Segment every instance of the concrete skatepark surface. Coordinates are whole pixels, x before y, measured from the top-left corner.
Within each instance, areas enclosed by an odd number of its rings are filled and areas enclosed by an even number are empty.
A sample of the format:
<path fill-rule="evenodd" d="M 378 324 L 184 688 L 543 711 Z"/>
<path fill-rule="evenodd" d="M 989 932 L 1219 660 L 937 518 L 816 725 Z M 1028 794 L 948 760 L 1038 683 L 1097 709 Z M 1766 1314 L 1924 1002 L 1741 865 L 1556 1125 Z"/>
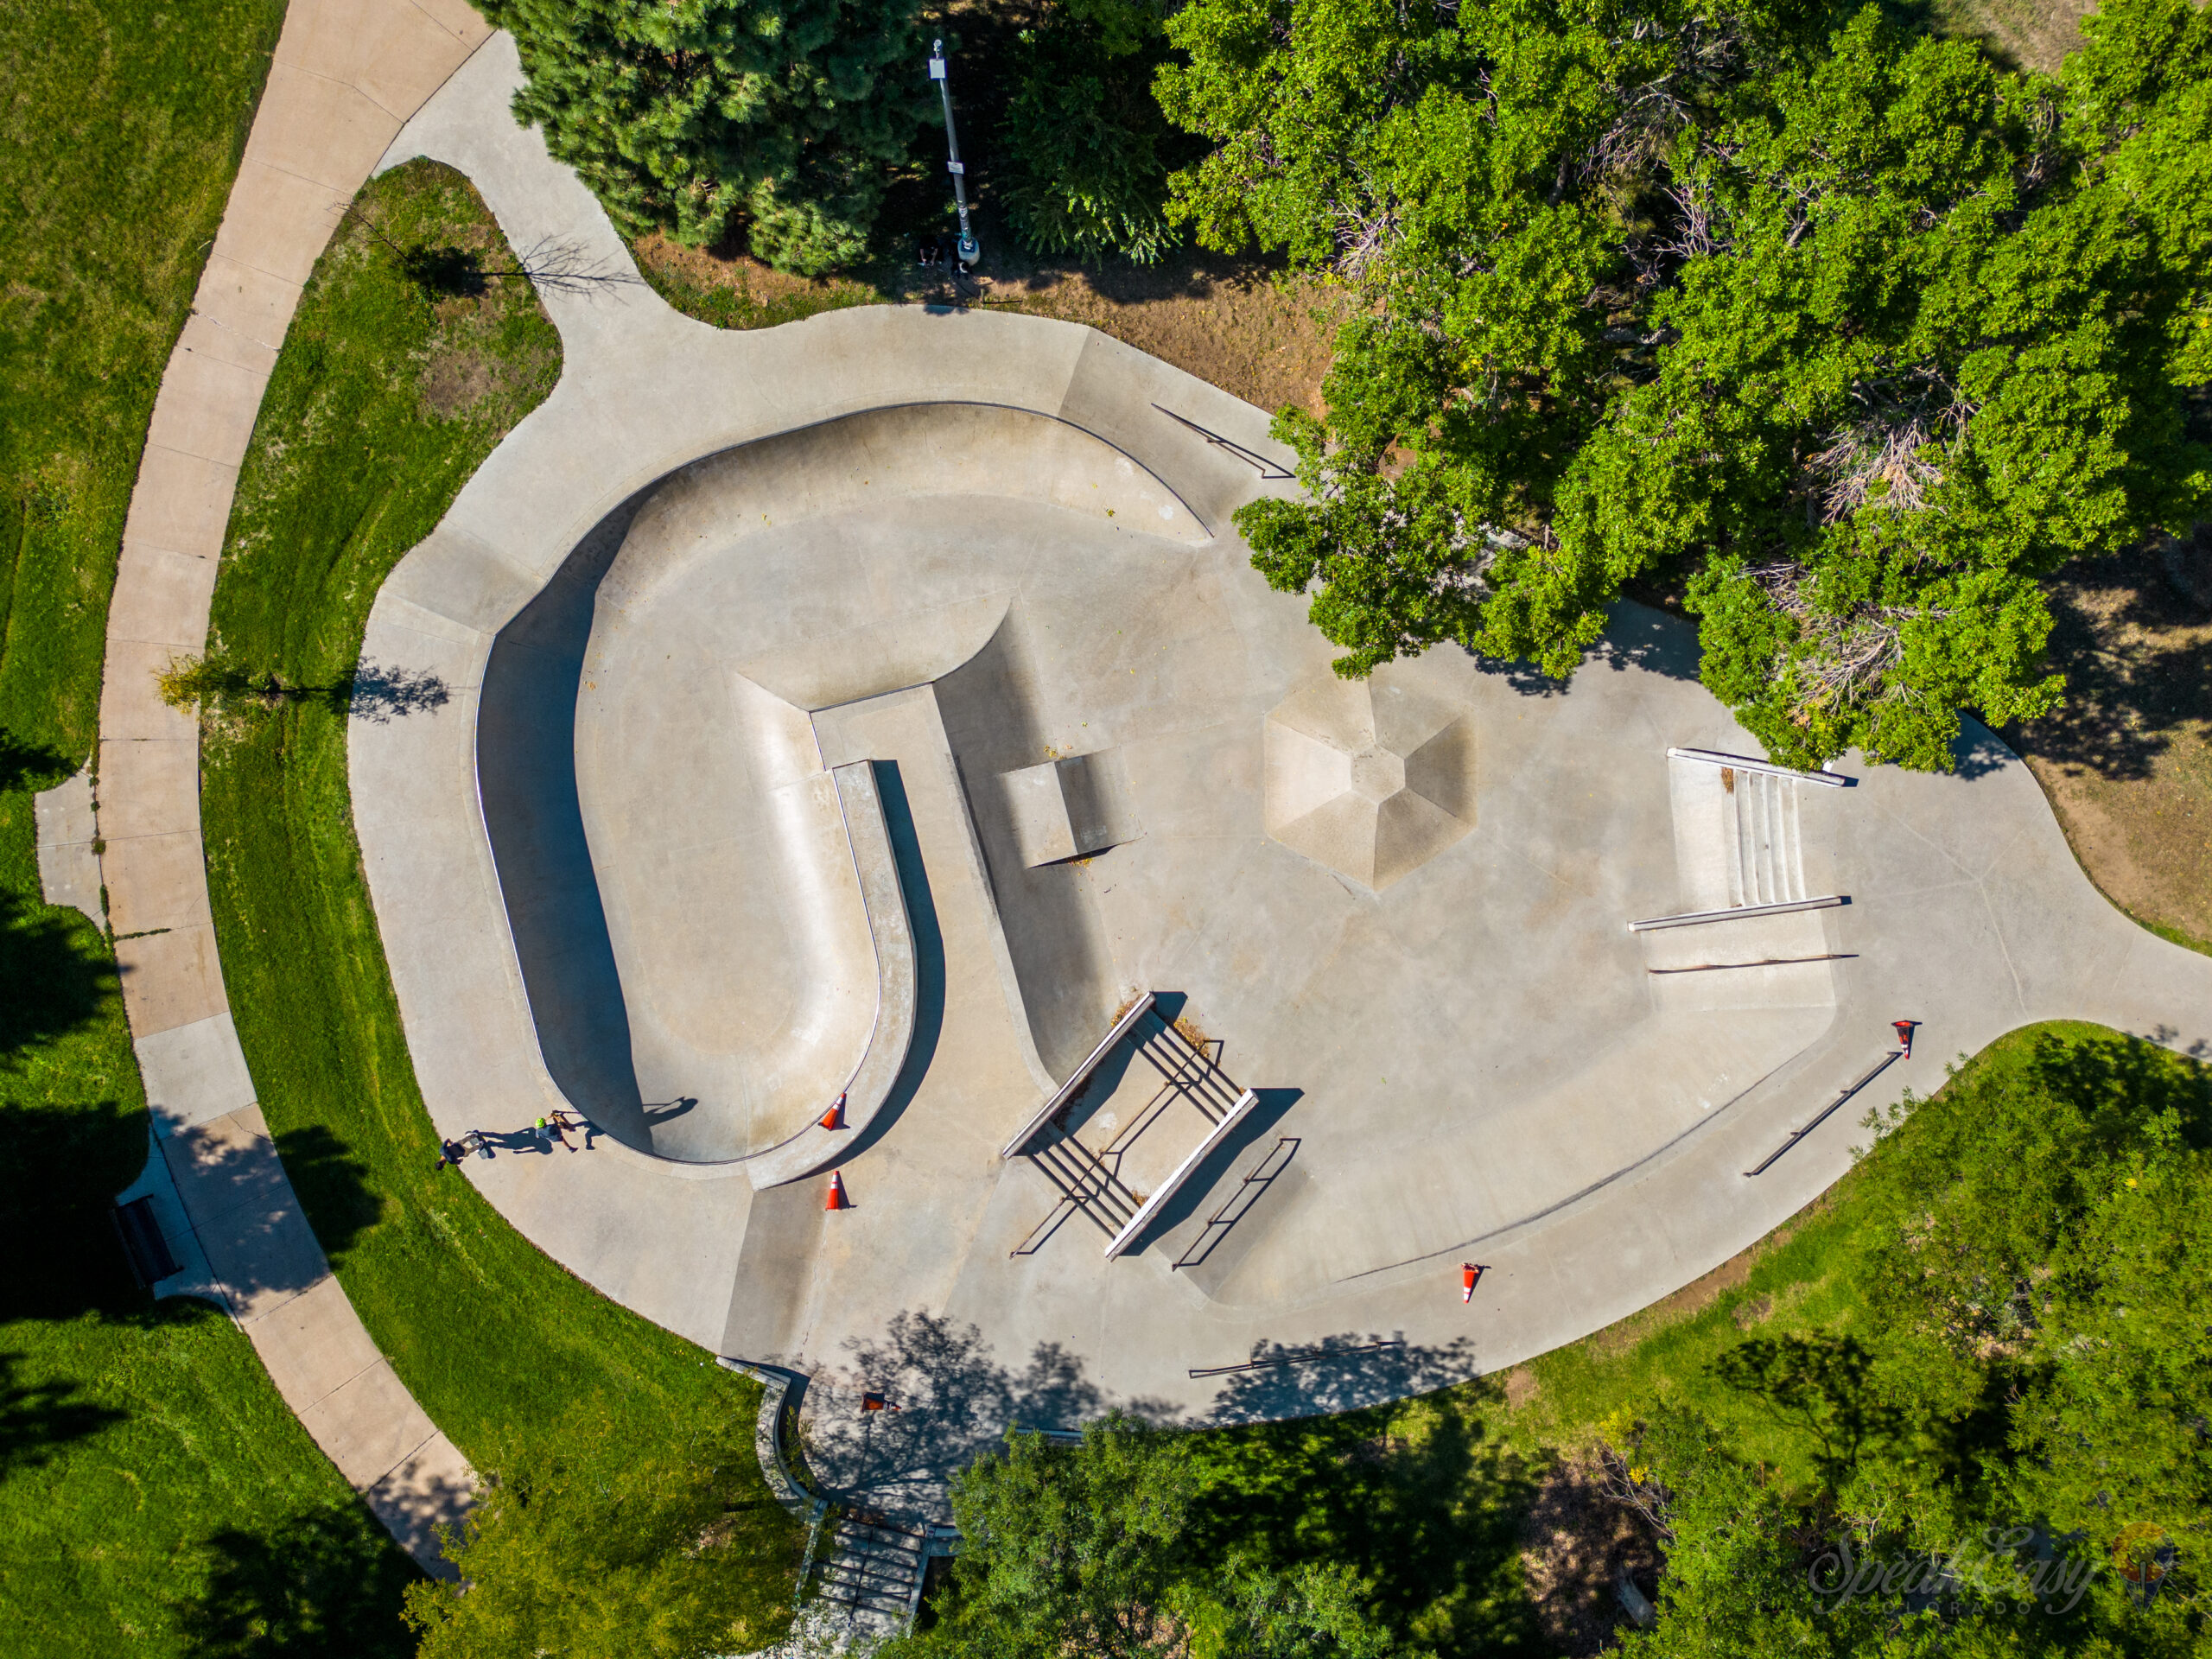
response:
<path fill-rule="evenodd" d="M 378 598 L 364 655 L 448 685 L 442 708 L 352 732 L 353 801 L 365 865 L 424 1100 L 448 1135 L 575 1109 L 602 1128 L 588 1157 L 469 1160 L 467 1173 L 536 1243 L 608 1294 L 716 1352 L 809 1372 L 810 1460 L 828 1484 L 898 1512 L 933 1512 L 944 1475 L 1015 1424 L 1065 1428 L 1116 1402 L 1198 1421 L 1332 1410 L 1494 1370 L 1607 1325 L 1694 1279 L 1792 1215 L 1847 1169 L 1866 1109 L 1941 1082 L 1942 1064 L 2030 1020 L 2080 1016 L 2202 1052 L 2212 1044 L 2212 963 L 2139 931 L 2094 894 L 2018 759 L 1972 727 L 1952 777 L 1840 763 L 1844 788 L 1680 754 L 1758 753 L 1699 683 L 1688 630 L 1624 605 L 1600 656 L 1567 687 L 1442 651 L 1346 687 L 1297 600 L 1268 591 L 1229 521 L 1262 476 L 1172 416 L 1272 456 L 1262 412 L 1084 328 L 1027 317 L 870 307 L 755 334 L 718 334 L 619 281 L 544 297 L 567 353 L 562 384 L 491 458 Z M 496 36 L 420 111 L 385 160 L 430 155 L 468 173 L 517 246 L 564 243 L 623 278 L 628 255 L 586 191 L 506 114 L 516 59 Z M 1011 1160 L 1000 1148 L 1145 992 L 1160 1001 L 1054 1128 Z M 1250 1089 L 1259 1101 L 1117 1261 L 1105 1243 Z M 1896 1018 L 1921 1021 L 1914 1050 L 1755 1177 L 1745 1175 L 1880 1058 Z M 1636 920 L 1827 899 L 1841 903 L 1639 933 Z M 841 1090 L 856 1109 L 843 1131 L 815 1122 Z M 1458 1295 L 1463 1259 L 1487 1268 L 1471 1306 Z M 824 1211 L 832 1166 L 854 1204 Z M 906 1408 L 860 1412 L 863 1388 Z"/>

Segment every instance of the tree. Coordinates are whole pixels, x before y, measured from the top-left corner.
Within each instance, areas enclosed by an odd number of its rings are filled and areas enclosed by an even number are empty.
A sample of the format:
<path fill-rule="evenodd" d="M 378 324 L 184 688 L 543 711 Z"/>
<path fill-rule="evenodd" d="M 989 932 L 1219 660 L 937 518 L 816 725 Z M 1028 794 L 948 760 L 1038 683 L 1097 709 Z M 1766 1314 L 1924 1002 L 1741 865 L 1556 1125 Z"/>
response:
<path fill-rule="evenodd" d="M 1172 207 L 1212 246 L 1255 241 L 1354 283 L 1366 303 L 1339 339 L 1324 421 L 1284 418 L 1307 499 L 1253 504 L 1237 519 L 1273 585 L 1306 594 L 1346 675 L 1442 642 L 1567 675 L 1605 630 L 1607 608 L 1632 580 L 1681 583 L 1701 625 L 1704 681 L 1780 759 L 1810 765 L 1852 747 L 1916 767 L 1948 766 L 1962 707 L 1999 722 L 2053 708 L 2063 689 L 2040 662 L 2051 620 L 2038 583 L 2069 559 L 2109 551 L 2212 509 L 2212 451 L 2184 431 L 2184 394 L 2212 380 L 2211 21 L 2186 0 L 2113 0 L 2060 80 L 1998 73 L 1973 44 L 1911 38 L 1866 10 L 1833 34 L 1817 4 L 1637 0 L 1628 10 L 1527 0 L 1401 10 L 1370 0 L 1193 0 L 1169 25 L 1192 63 L 1161 78 L 1168 113 L 1218 146 L 1173 183 Z"/>
<path fill-rule="evenodd" d="M 660 227 L 687 245 L 711 244 L 742 217 L 751 252 L 780 269 L 815 275 L 861 257 L 891 171 L 903 162 L 919 124 L 932 112 L 916 6 L 908 0 L 483 0 L 488 20 L 515 33 L 528 79 L 514 100 L 518 120 L 542 126 L 552 155 L 577 169 L 626 233 Z"/>
<path fill-rule="evenodd" d="M 1058 1446 L 1040 1434 L 1009 1432 L 1003 1453 L 982 1459 L 955 1478 L 952 1506 L 963 1538 L 950 1605 L 934 1629 L 881 1649 L 884 1659 L 923 1659 L 940 1654 L 966 1659 L 1386 1659 L 1395 1649 L 1367 1609 L 1364 1586 L 1344 1567 L 1306 1565 L 1285 1574 L 1241 1558 L 1219 1562 L 1193 1558 L 1185 1536 L 1200 1484 L 1189 1439 L 1116 1413 L 1086 1429 L 1079 1446 Z"/>
<path fill-rule="evenodd" d="M 404 1616 L 419 1635 L 421 1659 L 499 1659 L 556 1653 L 601 1659 L 690 1659 L 755 1650 L 781 1635 L 788 1617 L 779 1598 L 762 1603 L 755 1563 L 765 1552 L 778 1559 L 782 1586 L 797 1565 L 791 1529 L 779 1511 L 745 1479 L 754 1455 L 747 1437 L 703 1430 L 686 1444 L 613 1460 L 597 1453 L 613 1432 L 607 1423 L 563 1426 L 563 1440 L 519 1439 L 500 1457 L 461 1530 L 441 1534 L 459 1581 L 424 1580 L 409 1587 Z"/>
<path fill-rule="evenodd" d="M 200 655 L 188 655 L 174 658 L 156 675 L 157 694 L 165 704 L 181 712 L 219 716 L 245 707 L 273 709 L 285 701 L 286 689 L 273 673 L 251 671 L 232 656 L 219 648 Z"/>
<path fill-rule="evenodd" d="M 1165 48 L 1159 16 L 1142 0 L 1057 0 L 1035 25 L 1020 34 L 1015 64 L 1015 90 L 1000 132 L 1003 180 L 1000 197 L 1014 230 L 1033 250 L 1095 261 L 1118 252 L 1141 264 L 1156 262 L 1176 238 L 1165 214 L 1168 149 L 1176 136 L 1164 120 L 1148 85 Z"/>

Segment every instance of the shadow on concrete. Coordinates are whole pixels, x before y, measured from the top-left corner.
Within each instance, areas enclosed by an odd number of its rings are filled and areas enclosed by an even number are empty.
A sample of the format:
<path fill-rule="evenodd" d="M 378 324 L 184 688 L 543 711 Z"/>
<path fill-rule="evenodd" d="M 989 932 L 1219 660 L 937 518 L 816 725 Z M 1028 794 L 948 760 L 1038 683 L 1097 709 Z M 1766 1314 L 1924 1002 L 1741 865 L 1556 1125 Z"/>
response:
<path fill-rule="evenodd" d="M 1104 1033 L 1117 999 L 1119 983 L 1098 906 L 1084 868 L 1067 861 L 1030 867 L 1024 865 L 1001 775 L 1052 759 L 1038 718 L 1037 668 L 1023 639 L 1020 618 L 1011 611 L 982 651 L 935 683 L 935 696 L 966 795 L 1036 1049 L 1046 1070 L 1057 1078 L 1069 1077 Z"/>
<path fill-rule="evenodd" d="M 598 584 L 616 556 L 644 491 L 613 512 L 582 539 L 553 579 L 499 634 L 487 661 L 480 701 L 477 750 L 479 785 L 486 829 L 540 1048 L 553 1081 L 576 1109 L 626 1146 L 652 1152 L 651 1127 L 636 1077 L 625 999 L 581 813 L 575 766 L 575 714 Z"/>
<path fill-rule="evenodd" d="M 1205 1420 L 1217 1424 L 1239 1424 L 1352 1411 L 1466 1382 L 1476 1374 L 1478 1364 L 1472 1338 L 1461 1337 L 1440 1346 L 1408 1343 L 1376 1333 L 1344 1332 L 1300 1344 L 1255 1342 L 1246 1358 L 1255 1368 L 1225 1377 Z M 1222 1363 L 1225 1360 L 1213 1357 L 1193 1363 Z"/>
<path fill-rule="evenodd" d="M 199 1659 L 296 1659 L 343 1654 L 365 1659 L 401 1659 L 415 1651 L 414 1640 L 400 1617 L 403 1592 L 420 1573 L 364 1509 L 351 1505 L 292 1516 L 261 1534 L 226 1529 L 202 1545 L 204 1582 L 194 1599 L 177 1608 L 178 1622 Z"/>
<path fill-rule="evenodd" d="M 998 1445 L 1010 1428 L 1069 1430 L 1102 1414 L 1112 1402 L 1084 1374 L 1083 1360 L 1055 1344 L 1039 1344 L 1018 1370 L 1000 1363 L 977 1328 L 914 1310 L 895 1315 L 880 1338 L 849 1339 L 843 1363 L 817 1374 L 809 1383 L 804 1431 L 807 1466 L 826 1495 L 913 1520 L 950 1518 L 945 1489 L 953 1474 Z M 1157 1401 L 1124 1403 L 1136 1414 L 1160 1419 L 1168 1410 Z M 866 1411 L 863 1398 L 871 1394 L 883 1397 L 890 1408 Z"/>
<path fill-rule="evenodd" d="M 1535 1495 L 1535 1471 L 1517 1454 L 1487 1434 L 1478 1407 L 1496 1404 L 1503 1390 L 1485 1382 L 1470 1385 L 1459 1400 L 1435 1412 L 1382 1409 L 1252 1426 L 1206 1435 L 1201 1443 L 1208 1478 L 1186 1539 L 1195 1559 L 1219 1559 L 1239 1552 L 1280 1571 L 1313 1563 L 1344 1565 L 1370 1584 L 1375 1609 L 1402 1633 L 1419 1621 L 1422 1647 L 1443 1653 L 1542 1652 L 1521 1576 L 1522 1521 Z M 1419 1433 L 1405 1433 L 1408 1415 L 1418 1421 Z"/>
<path fill-rule="evenodd" d="M 50 1380 L 29 1383 L 17 1382 L 16 1374 L 25 1356 L 20 1352 L 0 1351 L 0 1480 L 47 1463 L 65 1446 L 94 1434 L 124 1418 L 127 1414 L 80 1397 L 82 1384 L 72 1380 Z"/>
<path fill-rule="evenodd" d="M 913 1029 L 906 1060 L 882 1105 L 843 1155 L 849 1163 L 879 1141 L 901 1117 L 927 1073 L 942 1033 L 946 993 L 946 969 L 942 931 L 900 769 L 895 760 L 870 762 L 907 911 L 916 962 L 916 988 Z"/>

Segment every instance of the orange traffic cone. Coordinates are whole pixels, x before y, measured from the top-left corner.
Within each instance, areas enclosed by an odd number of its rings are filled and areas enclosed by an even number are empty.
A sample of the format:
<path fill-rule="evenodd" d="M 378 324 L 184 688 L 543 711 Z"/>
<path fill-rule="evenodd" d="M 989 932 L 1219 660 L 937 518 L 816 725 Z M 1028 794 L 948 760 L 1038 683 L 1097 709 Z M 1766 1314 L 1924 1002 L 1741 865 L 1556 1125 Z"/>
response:
<path fill-rule="evenodd" d="M 1463 1264 L 1463 1304 L 1471 1303 L 1472 1292 L 1482 1269 L 1474 1264 Z"/>
<path fill-rule="evenodd" d="M 830 1211 L 842 1211 L 851 1207 L 840 1172 L 833 1171 L 825 1203 L 825 1210 Z"/>
<path fill-rule="evenodd" d="M 845 1128 L 843 1114 L 847 1095 L 842 1093 L 820 1120 L 820 1128 L 830 1130 L 840 1130 Z"/>

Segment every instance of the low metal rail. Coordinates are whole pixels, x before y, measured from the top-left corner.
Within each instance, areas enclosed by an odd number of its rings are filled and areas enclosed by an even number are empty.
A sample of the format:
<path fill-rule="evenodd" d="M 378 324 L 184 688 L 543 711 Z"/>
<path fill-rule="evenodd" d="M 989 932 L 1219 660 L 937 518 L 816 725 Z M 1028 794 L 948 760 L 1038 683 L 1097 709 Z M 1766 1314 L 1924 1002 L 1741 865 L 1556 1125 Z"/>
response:
<path fill-rule="evenodd" d="M 1634 933 L 1841 906 L 1850 902 L 1847 895 L 1836 895 L 1688 913 L 1630 921 L 1626 925 Z"/>
<path fill-rule="evenodd" d="M 1844 1089 L 1828 1103 L 1801 1127 L 1792 1131 L 1780 1147 L 1754 1167 L 1744 1173 L 1747 1178 L 1760 1175 L 1829 1116 L 1904 1054 L 1903 1050 L 1892 1050 Z"/>

